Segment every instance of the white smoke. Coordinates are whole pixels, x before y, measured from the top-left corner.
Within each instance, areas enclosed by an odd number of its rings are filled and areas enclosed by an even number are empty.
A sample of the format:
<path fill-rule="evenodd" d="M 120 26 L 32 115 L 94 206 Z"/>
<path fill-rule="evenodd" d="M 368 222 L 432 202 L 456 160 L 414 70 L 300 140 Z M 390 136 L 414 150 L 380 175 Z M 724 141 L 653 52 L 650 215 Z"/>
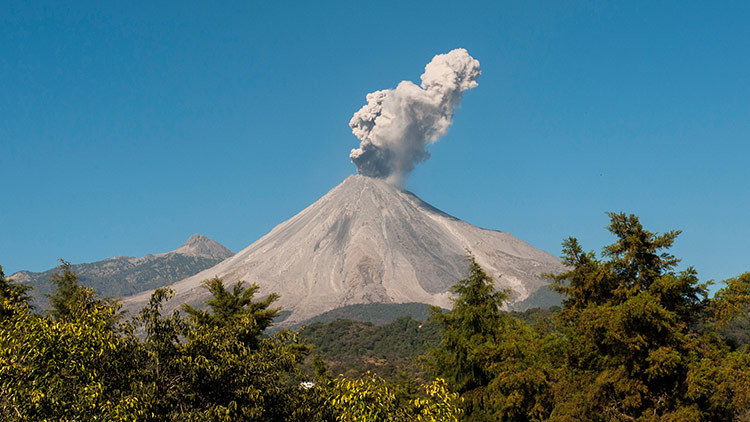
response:
<path fill-rule="evenodd" d="M 392 183 L 400 185 L 416 163 L 426 160 L 430 156 L 425 148 L 445 134 L 452 121 L 455 108 L 459 105 L 463 91 L 476 87 L 476 80 L 481 73 L 479 62 L 471 57 L 465 49 L 459 48 L 444 54 L 437 55 L 426 66 L 421 78 L 421 87 L 409 81 L 403 81 L 394 89 L 375 91 L 366 96 L 367 104 L 354 114 L 349 124 L 354 135 L 361 140 L 360 147 L 351 151 L 350 156 L 359 174 L 386 179 Z"/>

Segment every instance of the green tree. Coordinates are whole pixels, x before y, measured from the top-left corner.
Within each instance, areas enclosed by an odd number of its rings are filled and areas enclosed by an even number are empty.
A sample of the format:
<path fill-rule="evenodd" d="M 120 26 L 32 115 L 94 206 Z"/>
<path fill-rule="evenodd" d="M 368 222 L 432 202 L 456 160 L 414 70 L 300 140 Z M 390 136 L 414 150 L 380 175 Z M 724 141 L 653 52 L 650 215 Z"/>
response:
<path fill-rule="evenodd" d="M 57 272 L 50 277 L 49 282 L 55 286 L 55 292 L 47 296 L 50 302 L 51 308 L 48 313 L 56 320 L 70 320 L 71 316 L 84 309 L 87 299 L 89 295 L 84 286 L 79 284 L 78 276 L 72 269 L 71 263 L 59 258 L 60 264 L 57 268 Z"/>
<path fill-rule="evenodd" d="M 440 346 L 430 352 L 430 367 L 440 376 L 445 377 L 452 390 L 461 394 L 464 415 L 462 420 L 473 421 L 498 420 L 517 421 L 542 420 L 548 417 L 554 404 L 552 385 L 557 371 L 553 361 L 560 343 L 558 334 L 550 334 L 545 321 L 539 321 L 541 329 L 537 329 L 501 310 L 502 303 L 508 299 L 508 292 L 495 290 L 493 279 L 486 274 L 473 257 L 469 256 L 469 278 L 459 281 L 451 290 L 456 295 L 452 309 L 446 314 L 434 308 L 432 317 L 442 324 L 443 332 Z"/>
<path fill-rule="evenodd" d="M 709 321 L 717 327 L 722 328 L 740 318 L 747 318 L 749 313 L 750 299 L 750 272 L 746 272 L 737 277 L 723 281 L 726 286 L 718 291 L 711 303 L 709 311 Z"/>
<path fill-rule="evenodd" d="M 542 322 L 537 326 L 530 325 L 514 317 L 508 317 L 503 319 L 501 324 L 495 332 L 494 338 L 485 345 L 482 355 L 484 359 L 483 363 L 493 377 L 485 390 L 483 399 L 484 413 L 488 415 L 485 419 L 508 421 L 539 421 L 547 419 L 555 405 L 553 386 L 560 373 L 560 366 L 563 362 L 560 358 L 562 343 L 558 332 L 547 332 L 546 322 Z"/>
<path fill-rule="evenodd" d="M 120 308 L 118 302 L 110 298 L 100 298 L 94 290 L 80 284 L 78 274 L 73 271 L 71 263 L 60 258 L 60 263 L 55 274 L 50 277 L 50 282 L 57 288 L 53 294 L 46 296 L 49 298 L 51 307 L 48 312 L 51 317 L 57 321 L 72 321 L 80 315 L 86 315 L 88 311 L 98 308 L 112 308 L 116 310 Z M 121 316 L 118 312 L 114 312 L 111 316 L 110 324 L 112 327 Z"/>
<path fill-rule="evenodd" d="M 268 307 L 280 297 L 273 292 L 261 300 L 255 302 L 254 297 L 260 287 L 254 283 L 247 288 L 244 282 L 240 281 L 233 286 L 232 290 L 228 290 L 220 278 L 214 278 L 202 282 L 202 286 L 208 290 L 212 296 L 205 301 L 210 311 L 198 309 L 188 304 L 183 304 L 182 308 L 187 312 L 197 326 L 224 327 L 243 323 L 242 340 L 253 346 L 257 345 L 262 332 L 272 325 L 273 320 L 279 313 L 282 308 L 270 308 Z"/>
<path fill-rule="evenodd" d="M 242 340 L 254 337 L 258 325 L 252 312 L 242 312 L 227 325 L 199 324 L 191 319 L 186 322 L 176 311 L 166 315 L 162 308 L 173 293 L 166 289 L 157 289 L 133 323 L 112 323 L 118 309 L 93 296 L 84 306 L 68 306 L 68 312 L 57 317 L 35 314 L 26 306 L 3 298 L 3 305 L 10 313 L 0 326 L 0 420 L 132 420 L 155 421 L 171 420 L 190 421 L 320 421 L 333 419 L 322 390 L 305 390 L 300 387 L 297 365 L 307 349 L 297 343 L 293 333 L 287 331 L 250 342 Z M 134 334 L 136 328 L 146 337 L 140 342 Z M 67 274 L 68 280 L 75 280 L 74 274 Z M 252 302 L 244 309 L 255 309 Z"/>
<path fill-rule="evenodd" d="M 31 307 L 31 298 L 28 293 L 33 287 L 15 281 L 5 277 L 2 266 L 0 266 L 0 319 L 12 313 L 12 307 L 15 305 L 27 307 Z"/>
<path fill-rule="evenodd" d="M 332 379 L 328 372 L 328 367 L 320 354 L 321 353 L 316 353 L 314 357 L 313 363 L 314 371 L 314 378 L 316 383 L 321 384 L 325 384 L 329 383 Z"/>
<path fill-rule="evenodd" d="M 710 300 L 707 295 L 707 283 L 700 283 L 693 268 L 675 271 L 678 259 L 666 251 L 680 232 L 657 234 L 645 230 L 636 216 L 610 212 L 609 231 L 616 236 L 616 242 L 604 248 L 601 260 L 594 252 L 585 252 L 573 237 L 563 242 L 563 261 L 569 270 L 553 276 L 553 288 L 565 296 L 564 307 L 550 317 L 544 317 L 532 325 L 499 312 L 500 302 L 494 292 L 491 281 L 472 259 L 469 277 L 453 287 L 456 297 L 452 310 L 445 314 L 435 312 L 435 318 L 445 327 L 440 348 L 432 352 L 432 367 L 449 381 L 449 386 L 461 394 L 466 421 L 494 420 L 513 421 L 547 420 L 558 421 L 728 421 L 750 419 L 750 348 L 724 338 L 727 327 L 748 317 L 750 302 L 750 272 L 726 281 L 726 286 Z"/>
<path fill-rule="evenodd" d="M 22 302 L 3 300 L 6 317 L 0 325 L 0 420 L 67 420 L 122 419 L 116 416 L 131 407 L 132 397 L 129 387 L 132 350 L 136 342 L 127 325 L 112 325 L 118 308 L 103 303 L 83 308 L 71 308 L 71 314 L 58 321 L 35 313 Z"/>
<path fill-rule="evenodd" d="M 699 283 L 695 270 L 690 267 L 680 272 L 674 272 L 678 260 L 666 251 L 680 232 L 669 232 L 660 236 L 645 230 L 636 216 L 610 212 L 611 223 L 607 229 L 616 236 L 616 242 L 604 249 L 605 260 L 598 260 L 593 252 L 584 252 L 574 237 L 563 243 L 563 261 L 570 270 L 553 277 L 555 289 L 567 297 L 559 317 L 559 328 L 566 344 L 563 350 L 565 357 L 564 373 L 559 375 L 555 385 L 555 405 L 550 420 L 732 420 L 736 413 L 731 407 L 716 405 L 721 401 L 699 387 L 706 378 L 706 362 L 726 359 L 728 348 L 705 322 L 713 303 L 707 299 L 707 285 Z"/>
<path fill-rule="evenodd" d="M 170 291 L 157 291 L 150 305 L 141 315 L 147 334 L 144 343 L 148 356 L 144 366 L 147 377 L 144 384 L 149 402 L 146 413 L 156 415 L 154 420 L 296 421 L 316 421 L 323 410 L 324 400 L 318 392 L 301 389 L 298 365 L 309 349 L 297 342 L 294 333 L 284 331 L 265 337 L 263 332 L 279 309 L 268 308 L 278 296 L 272 294 L 260 301 L 253 300 L 257 285 L 246 289 L 241 283 L 228 292 L 219 278 L 202 283 L 213 295 L 206 302 L 208 310 L 199 310 L 186 305 L 189 318 L 183 320 L 176 311 L 169 316 L 162 315 L 161 303 L 171 297 Z"/>
<path fill-rule="evenodd" d="M 459 399 L 458 394 L 450 392 L 446 386 L 445 381 L 439 378 L 431 383 L 419 387 L 423 393 L 420 397 L 404 400 L 399 398 L 393 387 L 380 377 L 375 374 L 369 372 L 358 378 L 340 378 L 332 381 L 334 393 L 329 400 L 336 413 L 336 421 L 349 422 L 410 422 L 414 421 L 437 422 L 457 422 L 462 410 L 458 406 Z"/>
<path fill-rule="evenodd" d="M 452 309 L 446 313 L 436 307 L 431 308 L 431 317 L 442 325 L 443 331 L 440 346 L 430 351 L 431 369 L 439 376 L 445 379 L 452 391 L 459 392 L 464 400 L 463 404 L 467 417 L 479 420 L 485 416 L 484 393 L 493 376 L 486 363 L 485 352 L 493 343 L 497 331 L 508 316 L 501 313 L 501 306 L 509 297 L 507 292 L 495 290 L 493 278 L 488 276 L 476 261 L 472 254 L 467 256 L 469 263 L 469 276 L 452 287 L 451 291 L 455 296 Z"/>
<path fill-rule="evenodd" d="M 154 290 L 147 304 L 134 319 L 134 324 L 144 337 L 130 358 L 137 370 L 132 383 L 132 390 L 138 392 L 133 408 L 139 420 L 155 421 L 175 419 L 175 409 L 181 409 L 183 398 L 188 389 L 185 382 L 182 363 L 186 358 L 184 339 L 190 329 L 177 311 L 165 316 L 163 308 L 166 302 L 173 297 L 174 292 L 166 287 Z"/>

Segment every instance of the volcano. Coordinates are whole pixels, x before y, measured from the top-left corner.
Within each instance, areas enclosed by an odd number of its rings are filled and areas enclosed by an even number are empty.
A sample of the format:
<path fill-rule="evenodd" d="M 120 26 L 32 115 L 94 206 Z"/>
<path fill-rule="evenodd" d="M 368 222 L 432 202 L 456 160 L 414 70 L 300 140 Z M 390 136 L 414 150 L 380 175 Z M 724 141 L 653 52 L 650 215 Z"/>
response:
<path fill-rule="evenodd" d="M 202 304 L 209 294 L 199 283 L 206 279 L 220 276 L 228 286 L 242 280 L 260 285 L 262 295 L 274 292 L 281 296 L 277 304 L 290 313 L 283 325 L 299 323 L 327 311 L 352 304 L 417 302 L 451 308 L 449 288 L 468 274 L 467 251 L 474 255 L 477 261 L 495 280 L 497 287 L 513 290 L 510 308 L 521 309 L 537 305 L 533 299 L 548 296 L 548 281 L 540 274 L 560 272 L 565 269 L 558 259 L 505 232 L 479 228 L 449 215 L 426 203 L 413 194 L 379 179 L 353 174 L 320 199 L 235 255 L 212 267 L 172 285 L 176 296 L 165 306 L 171 310 L 183 303 Z M 151 290 L 123 299 L 124 308 L 133 312 L 147 304 Z"/>

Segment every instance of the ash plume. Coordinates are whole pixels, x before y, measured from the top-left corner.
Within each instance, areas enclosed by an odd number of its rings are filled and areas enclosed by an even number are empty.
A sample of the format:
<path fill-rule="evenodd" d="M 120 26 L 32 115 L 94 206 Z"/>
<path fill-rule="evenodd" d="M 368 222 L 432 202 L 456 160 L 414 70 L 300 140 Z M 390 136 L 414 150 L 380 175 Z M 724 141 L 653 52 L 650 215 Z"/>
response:
<path fill-rule="evenodd" d="M 471 57 L 465 49 L 459 48 L 444 54 L 437 55 L 426 66 L 419 86 L 409 81 L 401 81 L 395 89 L 375 91 L 366 96 L 367 104 L 354 114 L 349 124 L 353 133 L 361 142 L 359 148 L 351 150 L 350 157 L 360 175 L 385 179 L 394 184 L 402 184 L 407 174 L 414 168 L 415 164 L 426 160 L 429 156 L 426 146 L 435 142 L 446 133 L 452 121 L 455 108 L 459 105 L 463 92 L 478 85 L 476 80 L 481 73 L 478 61 Z"/>

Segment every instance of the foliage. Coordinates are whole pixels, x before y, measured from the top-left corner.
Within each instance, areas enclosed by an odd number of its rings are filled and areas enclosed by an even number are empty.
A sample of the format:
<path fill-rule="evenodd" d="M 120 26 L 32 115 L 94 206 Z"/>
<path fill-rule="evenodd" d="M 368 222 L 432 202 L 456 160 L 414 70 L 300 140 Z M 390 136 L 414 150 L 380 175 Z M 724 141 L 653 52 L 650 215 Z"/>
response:
<path fill-rule="evenodd" d="M 52 296 L 54 307 L 47 315 L 34 314 L 21 294 L 27 290 L 0 276 L 4 317 L 0 332 L 0 417 L 4 420 L 68 420 L 215 421 L 323 421 L 346 420 L 351 410 L 333 404 L 360 399 L 371 383 L 357 384 L 328 376 L 325 362 L 318 358 L 316 384 L 307 383 L 299 365 L 311 348 L 300 343 L 296 332 L 282 331 L 269 336 L 262 334 L 279 310 L 269 306 L 277 299 L 276 294 L 254 301 L 258 286 L 239 284 L 228 290 L 220 279 L 207 280 L 203 286 L 212 292 L 205 311 L 185 306 L 189 318 L 183 318 L 179 312 L 164 314 L 164 303 L 174 295 L 169 289 L 157 289 L 144 309 L 130 322 L 117 322 L 119 304 L 96 296 L 94 292 L 78 284 L 78 277 L 64 261 L 54 281 L 58 289 Z M 383 390 L 394 399 L 378 404 L 398 406 L 382 408 L 384 421 L 397 414 L 409 415 L 399 420 L 455 420 L 455 396 L 438 383 L 422 386 L 423 390 L 408 396 L 400 385 Z"/>
<path fill-rule="evenodd" d="M 338 391 L 329 402 L 338 410 L 337 421 L 356 422 L 370 422 L 396 420 L 403 420 L 405 416 L 405 409 L 400 409 L 396 396 L 383 379 L 375 375 L 368 373 L 360 379 L 351 379 L 343 378 L 336 383 L 334 388 Z"/>
<path fill-rule="evenodd" d="M 1 265 L 0 265 L 0 320 L 9 315 L 13 312 L 13 306 L 17 306 L 30 307 L 31 298 L 28 292 L 32 289 L 30 286 L 17 282 L 12 279 L 6 278 Z"/>
<path fill-rule="evenodd" d="M 741 348 L 750 344 L 750 307 L 746 311 L 731 320 L 723 328 L 719 328 L 722 337 L 734 348 Z"/>
<path fill-rule="evenodd" d="M 118 309 L 105 305 L 82 308 L 70 319 L 55 321 L 32 312 L 28 307 L 5 301 L 4 306 L 11 311 L 0 327 L 0 414 L 3 420 L 90 420 L 103 415 L 113 415 L 130 406 L 132 398 L 127 390 L 130 367 L 130 358 L 134 343 L 134 338 L 125 326 L 113 327 L 112 322 Z"/>
<path fill-rule="evenodd" d="M 560 315 L 560 329 L 567 343 L 565 364 L 567 381 L 556 384 L 555 408 L 550 418 L 570 418 L 617 419 L 667 420 L 676 419 L 726 420 L 733 412 L 727 407 L 708 407 L 709 395 L 686 394 L 705 360 L 723 359 L 727 350 L 705 319 L 712 319 L 726 309 L 725 299 L 708 300 L 706 285 L 698 282 L 695 270 L 690 267 L 679 273 L 674 272 L 678 259 L 663 251 L 671 246 L 679 231 L 658 235 L 645 230 L 635 216 L 611 213 L 609 231 L 616 236 L 617 242 L 603 249 L 606 261 L 599 261 L 592 252 L 585 253 L 573 237 L 564 243 L 563 260 L 572 270 L 554 277 L 556 288 L 567 297 Z"/>
<path fill-rule="evenodd" d="M 57 272 L 50 277 L 50 281 L 56 288 L 55 293 L 46 296 L 50 302 L 51 307 L 48 312 L 54 320 L 62 322 L 69 322 L 96 309 L 114 309 L 115 311 L 110 313 L 108 323 L 112 326 L 119 318 L 117 311 L 120 305 L 110 298 L 99 298 L 94 290 L 79 284 L 78 276 L 73 270 L 70 262 L 60 259 L 61 264 L 57 267 Z"/>
<path fill-rule="evenodd" d="M 486 388 L 493 378 L 483 353 L 491 343 L 505 319 L 509 317 L 501 312 L 501 306 L 508 298 L 507 292 L 495 290 L 493 279 L 485 273 L 472 255 L 468 255 L 469 267 L 469 277 L 458 282 L 450 291 L 456 295 L 451 312 L 444 313 L 438 308 L 432 308 L 432 318 L 442 326 L 443 330 L 440 347 L 431 350 L 431 369 L 439 376 L 445 378 L 452 390 L 462 394 L 464 399 L 463 408 L 470 420 L 479 420 L 486 417 L 484 400 Z"/>
<path fill-rule="evenodd" d="M 231 291 L 226 288 L 222 280 L 218 278 L 202 281 L 202 286 L 208 290 L 212 295 L 206 302 L 211 312 L 197 309 L 187 304 L 183 304 L 183 308 L 190 316 L 196 327 L 234 327 L 238 329 L 237 334 L 243 336 L 239 339 L 251 347 L 257 347 L 261 333 L 271 325 L 274 319 L 280 313 L 280 308 L 269 308 L 270 304 L 279 299 L 277 294 L 272 293 L 262 300 L 254 301 L 253 299 L 260 287 L 255 283 L 246 288 L 243 280 L 234 285 Z"/>
<path fill-rule="evenodd" d="M 131 323 L 114 323 L 119 306 L 96 298 L 90 290 L 77 285 L 77 276 L 64 265 L 58 283 L 57 305 L 50 317 L 35 314 L 25 307 L 4 297 L 3 306 L 11 311 L 0 328 L 0 415 L 5 420 L 184 420 L 308 421 L 320 420 L 326 408 L 324 397 L 300 390 L 296 366 L 308 349 L 298 344 L 291 332 L 282 332 L 270 337 L 260 337 L 258 331 L 274 313 L 267 306 L 274 298 L 256 302 L 243 299 L 252 296 L 237 288 L 230 297 L 243 298 L 241 306 L 229 314 L 202 314 L 209 323 L 198 322 L 198 318 L 184 319 L 177 313 L 162 315 L 163 304 L 173 293 L 164 289 L 156 290 L 149 303 Z M 136 329 L 145 336 L 141 342 L 133 333 Z"/>
<path fill-rule="evenodd" d="M 457 405 L 460 401 L 458 393 L 450 392 L 445 381 L 438 377 L 437 379 L 423 387 L 427 397 L 426 399 L 419 398 L 413 399 L 410 403 L 416 408 L 416 419 L 411 420 L 430 422 L 454 422 L 458 420 L 462 413 L 461 408 Z"/>
<path fill-rule="evenodd" d="M 451 312 L 444 313 L 438 308 L 432 310 L 432 318 L 443 326 L 443 330 L 440 349 L 432 350 L 435 366 L 455 390 L 462 393 L 487 385 L 490 377 L 480 358 L 475 352 L 492 337 L 500 326 L 502 317 L 501 306 L 508 296 L 505 292 L 495 291 L 493 280 L 477 263 L 472 255 L 467 257 L 469 264 L 469 277 L 458 282 L 450 291 L 456 295 Z"/>
<path fill-rule="evenodd" d="M 679 259 L 666 252 L 680 232 L 655 234 L 645 230 L 636 216 L 611 213 L 609 231 L 616 236 L 616 242 L 604 248 L 602 260 L 592 252 L 585 252 L 573 237 L 563 242 L 563 260 L 569 271 L 551 276 L 555 289 L 565 297 L 563 307 L 553 315 L 535 314 L 534 318 L 521 314 L 525 321 L 497 312 L 499 304 L 490 280 L 474 262 L 470 262 L 470 277 L 453 288 L 457 297 L 450 312 L 434 316 L 445 327 L 440 347 L 431 354 L 432 366 L 464 400 L 465 420 L 506 420 L 603 421 L 607 420 L 674 421 L 692 420 L 721 421 L 750 416 L 750 348 L 740 348 L 740 343 L 725 340 L 727 327 L 745 320 L 750 300 L 750 273 L 726 281 L 727 285 L 712 299 L 707 298 L 707 284 L 699 282 L 695 270 L 689 267 L 680 272 L 674 271 Z"/>
<path fill-rule="evenodd" d="M 419 382 L 423 381 L 426 375 L 418 362 L 418 358 L 426 353 L 428 349 L 437 345 L 440 337 L 440 328 L 436 323 L 417 321 L 409 317 L 401 317 L 391 323 L 379 326 L 370 323 L 344 320 L 339 320 L 327 323 L 317 322 L 302 328 L 299 333 L 300 341 L 311 344 L 320 355 L 329 365 L 332 373 L 355 377 L 367 371 L 375 372 L 390 381 L 395 381 L 404 376 Z"/>
<path fill-rule="evenodd" d="M 344 422 L 383 422 L 387 421 L 404 422 L 418 421 L 441 422 L 456 422 L 462 410 L 457 406 L 458 394 L 450 392 L 446 387 L 445 381 L 439 378 L 429 384 L 420 387 L 424 392 L 423 396 L 408 400 L 399 399 L 393 388 L 388 385 L 386 381 L 375 374 L 368 372 L 363 376 L 357 379 L 341 378 L 331 382 L 335 393 L 329 401 L 337 413 L 336 420 Z"/>
<path fill-rule="evenodd" d="M 750 308 L 750 272 L 746 272 L 737 277 L 729 279 L 724 281 L 725 287 L 719 290 L 716 294 L 714 299 L 711 303 L 710 312 L 710 321 L 720 327 L 724 327 L 730 324 L 735 320 L 743 317 L 747 318 L 748 312 Z"/>
<path fill-rule="evenodd" d="M 161 303 L 172 295 L 169 291 L 157 290 L 149 306 L 141 312 L 140 319 L 147 333 L 144 343 L 145 359 L 140 363 L 142 376 L 139 390 L 144 392 L 144 414 L 153 415 L 154 420 L 296 421 L 316 420 L 314 415 L 320 412 L 323 399 L 300 389 L 297 365 L 308 349 L 298 343 L 291 332 L 285 331 L 269 337 L 260 337 L 260 326 L 267 326 L 276 310 L 267 308 L 276 296 L 253 302 L 252 297 L 257 288 L 245 289 L 241 284 L 228 293 L 220 279 L 214 279 L 203 284 L 215 295 L 206 302 L 212 312 L 204 311 L 192 312 L 187 322 L 177 313 L 167 316 L 161 316 Z"/>
<path fill-rule="evenodd" d="M 750 420 L 750 348 L 746 344 L 750 302 L 750 272 L 726 281 L 726 286 L 709 300 L 705 283 L 700 283 L 694 268 L 675 271 L 678 259 L 666 252 L 679 233 L 651 234 L 633 215 L 611 214 L 609 229 L 617 239 L 600 256 L 584 250 L 573 237 L 563 243 L 563 259 L 569 270 L 551 277 L 554 288 L 566 298 L 561 309 L 507 313 L 500 310 L 507 293 L 495 290 L 493 281 L 469 255 L 469 276 L 455 285 L 452 310 L 432 309 L 432 321 L 423 323 L 405 316 L 383 326 L 351 321 L 312 324 L 298 332 L 266 333 L 280 310 L 272 307 L 276 294 L 256 301 L 257 286 L 240 283 L 227 289 L 219 278 L 202 283 L 213 294 L 202 310 L 185 305 L 186 319 L 178 312 L 164 313 L 164 303 L 174 295 L 169 289 L 157 289 L 144 309 L 129 322 L 119 319 L 119 304 L 80 285 L 69 263 L 63 262 L 53 280 L 58 290 L 52 295 L 53 309 L 46 315 L 34 313 L 25 286 L 5 278 L 0 266 L 0 420 L 264 421 L 612 421 L 725 421 Z M 430 348 L 427 368 L 438 377 L 431 383 L 414 362 Z M 302 363 L 314 347 L 317 352 L 308 369 Z M 331 378 L 328 368 L 348 374 Z"/>

